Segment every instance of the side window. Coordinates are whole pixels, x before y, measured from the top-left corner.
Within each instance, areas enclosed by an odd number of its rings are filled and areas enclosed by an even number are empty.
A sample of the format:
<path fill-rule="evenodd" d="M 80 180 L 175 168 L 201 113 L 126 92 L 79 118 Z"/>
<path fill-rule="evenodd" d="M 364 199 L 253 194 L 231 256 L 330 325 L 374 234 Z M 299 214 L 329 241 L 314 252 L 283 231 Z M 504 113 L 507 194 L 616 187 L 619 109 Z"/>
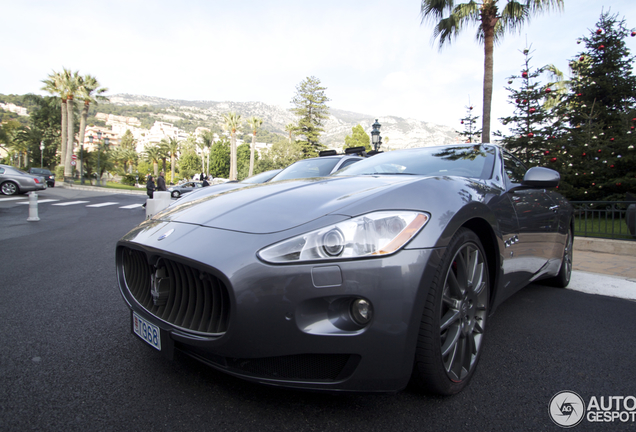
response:
<path fill-rule="evenodd" d="M 338 168 L 340 169 L 344 168 L 355 163 L 359 161 L 361 159 L 349 159 L 345 161 L 344 161 L 342 165 Z"/>
<path fill-rule="evenodd" d="M 505 151 L 503 154 L 504 164 L 504 170 L 507 175 L 509 179 L 512 183 L 521 183 L 527 170 L 524 164 L 515 157 Z"/>
<path fill-rule="evenodd" d="M 4 174 L 5 170 L 4 168 L 0 167 L 0 174 Z"/>

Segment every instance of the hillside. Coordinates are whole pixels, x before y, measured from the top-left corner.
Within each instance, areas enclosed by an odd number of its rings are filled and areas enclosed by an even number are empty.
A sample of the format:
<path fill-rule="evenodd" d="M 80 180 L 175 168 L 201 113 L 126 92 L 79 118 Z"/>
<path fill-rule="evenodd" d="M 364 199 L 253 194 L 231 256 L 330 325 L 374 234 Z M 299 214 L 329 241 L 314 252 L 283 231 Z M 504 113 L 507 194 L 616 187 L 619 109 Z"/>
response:
<path fill-rule="evenodd" d="M 281 107 L 260 102 L 238 102 L 190 101 L 167 99 L 139 95 L 117 94 L 109 97 L 112 105 L 126 107 L 125 115 L 134 117 L 137 109 L 147 119 L 141 123 L 145 126 L 153 119 L 172 123 L 189 131 L 193 131 L 198 126 L 211 127 L 222 124 L 222 115 L 231 111 L 241 114 L 244 119 L 255 116 L 263 119 L 263 130 L 286 136 L 284 129 L 286 124 L 295 122 L 295 117 L 289 111 Z M 406 119 L 394 116 L 378 118 L 382 125 L 381 134 L 384 142 L 389 138 L 387 147 L 393 149 L 410 148 L 455 143 L 459 137 L 453 128 L 412 119 Z M 371 124 L 376 120 L 373 116 L 341 110 L 330 107 L 330 116 L 325 125 L 325 130 L 320 141 L 328 148 L 339 148 L 343 145 L 345 136 L 351 133 L 351 128 L 360 123 L 368 133 L 371 129 Z M 95 108 L 97 112 L 107 106 L 101 105 Z"/>

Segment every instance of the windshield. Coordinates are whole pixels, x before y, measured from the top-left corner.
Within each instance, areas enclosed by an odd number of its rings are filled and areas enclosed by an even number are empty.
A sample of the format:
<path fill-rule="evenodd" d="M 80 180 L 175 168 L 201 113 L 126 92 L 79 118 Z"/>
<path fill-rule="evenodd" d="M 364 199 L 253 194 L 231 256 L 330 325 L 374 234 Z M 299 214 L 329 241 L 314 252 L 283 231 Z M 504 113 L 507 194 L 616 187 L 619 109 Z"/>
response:
<path fill-rule="evenodd" d="M 491 177 L 495 158 L 495 146 L 476 144 L 439 147 L 432 147 L 395 151 L 379 154 L 359 162 L 339 171 L 333 175 L 409 175 L 444 176 L 459 176 L 482 179 L 487 179 Z"/>
<path fill-rule="evenodd" d="M 276 170 L 272 170 L 260 173 L 252 176 L 241 181 L 241 183 L 257 184 L 266 182 L 273 178 L 277 174 L 282 170 L 278 169 Z"/>
<path fill-rule="evenodd" d="M 341 158 L 313 158 L 311 159 L 301 160 L 284 169 L 271 180 L 271 182 L 283 180 L 305 178 L 320 177 L 329 175 Z"/>

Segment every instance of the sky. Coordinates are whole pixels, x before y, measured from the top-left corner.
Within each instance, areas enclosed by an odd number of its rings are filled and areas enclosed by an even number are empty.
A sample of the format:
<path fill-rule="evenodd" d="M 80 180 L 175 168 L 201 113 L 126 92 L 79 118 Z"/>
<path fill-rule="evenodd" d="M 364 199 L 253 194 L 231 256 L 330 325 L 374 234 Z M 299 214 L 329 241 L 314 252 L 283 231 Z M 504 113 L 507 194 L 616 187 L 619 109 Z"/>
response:
<path fill-rule="evenodd" d="M 451 44 L 440 50 L 432 37 L 433 24 L 421 20 L 419 0 L 271 0 L 267 1 L 189 0 L 30 1 L 0 0 L 0 94 L 43 94 L 41 81 L 51 73 L 66 68 L 95 76 L 111 95 L 125 93 L 184 100 L 233 101 L 240 102 L 257 101 L 289 108 L 297 86 L 308 76 L 317 77 L 325 88 L 329 107 L 370 115 L 379 119 L 391 115 L 460 128 L 459 120 L 465 116 L 468 104 L 475 107 L 475 114 L 482 115 L 483 47 L 475 40 L 476 28 L 468 28 Z M 524 58 L 521 51 L 531 45 L 533 67 L 553 64 L 567 74 L 568 62 L 585 48 L 575 41 L 593 31 L 603 9 L 625 18 L 627 27 L 636 29 L 636 0 L 566 0 L 563 12 L 552 11 L 533 18 L 517 33 L 508 35 L 495 47 L 492 122 L 492 131 L 503 129 L 498 119 L 512 113 L 505 88 L 509 75 L 520 73 Z M 636 36 L 626 41 L 633 53 L 636 48 Z"/>

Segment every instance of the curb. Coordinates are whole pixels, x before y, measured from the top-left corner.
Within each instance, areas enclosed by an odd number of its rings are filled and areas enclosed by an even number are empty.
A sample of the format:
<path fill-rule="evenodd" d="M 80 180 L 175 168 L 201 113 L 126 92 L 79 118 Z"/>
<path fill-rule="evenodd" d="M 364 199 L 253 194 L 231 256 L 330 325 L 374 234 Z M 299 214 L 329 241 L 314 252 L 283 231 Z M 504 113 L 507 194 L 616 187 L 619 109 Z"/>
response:
<path fill-rule="evenodd" d="M 636 241 L 624 240 L 617 240 L 597 238 L 587 237 L 578 237 L 574 236 L 574 251 L 584 251 L 605 253 L 619 255 L 636 256 Z"/>

